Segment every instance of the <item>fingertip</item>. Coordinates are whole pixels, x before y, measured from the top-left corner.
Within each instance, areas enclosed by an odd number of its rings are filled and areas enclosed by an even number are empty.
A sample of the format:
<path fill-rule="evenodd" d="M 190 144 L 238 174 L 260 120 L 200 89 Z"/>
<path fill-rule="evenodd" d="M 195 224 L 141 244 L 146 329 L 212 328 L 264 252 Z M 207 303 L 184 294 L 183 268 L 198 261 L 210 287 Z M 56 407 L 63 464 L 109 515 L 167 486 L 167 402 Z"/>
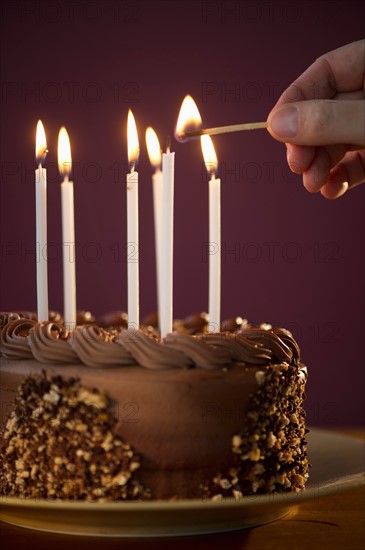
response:
<path fill-rule="evenodd" d="M 272 137 L 278 141 L 285 142 L 297 135 L 298 131 L 298 110 L 295 106 L 288 104 L 290 105 L 282 105 L 273 109 L 270 113 L 267 120 L 267 128 Z"/>
<path fill-rule="evenodd" d="M 312 193 L 316 193 L 319 192 L 324 183 L 324 182 L 319 182 L 316 176 L 316 169 L 315 171 L 313 168 L 308 170 L 303 173 L 303 182 L 304 186 L 308 192 Z"/>
<path fill-rule="evenodd" d="M 299 165 L 294 162 L 292 162 L 288 161 L 288 164 L 291 171 L 292 172 L 295 174 L 300 175 L 304 172 L 303 171 L 300 167 Z"/>
<path fill-rule="evenodd" d="M 321 190 L 321 194 L 327 199 L 331 200 L 336 199 L 340 197 L 346 193 L 349 187 L 348 176 L 346 171 L 343 165 L 340 164 L 331 170 L 328 180 Z"/>
<path fill-rule="evenodd" d="M 303 184 L 306 190 L 310 193 L 314 194 L 319 192 L 321 188 L 310 180 L 307 179 L 304 173 L 303 178 Z"/>
<path fill-rule="evenodd" d="M 348 182 L 334 183 L 330 182 L 328 183 L 322 187 L 321 192 L 322 196 L 327 199 L 334 200 L 344 195 L 347 191 L 349 187 L 349 186 Z"/>
<path fill-rule="evenodd" d="M 294 152 L 293 147 L 290 143 L 286 143 L 287 149 L 287 161 L 290 169 L 293 173 L 297 174 L 301 174 L 303 173 L 303 169 L 302 168 L 295 159 L 295 150 Z"/>
<path fill-rule="evenodd" d="M 348 191 L 349 187 L 349 183 L 346 181 L 347 182 L 342 182 L 340 189 L 338 190 L 336 198 L 338 198 L 343 195 Z"/>
<path fill-rule="evenodd" d="M 314 193 L 318 192 L 329 180 L 330 176 L 330 169 L 331 167 L 330 158 L 326 150 L 322 148 L 317 148 L 312 162 L 307 170 L 303 174 L 303 181 L 304 185 L 309 192 Z"/>
<path fill-rule="evenodd" d="M 281 106 L 276 105 L 271 111 L 268 116 L 267 119 L 267 126 L 266 128 L 269 133 L 274 139 L 283 143 L 288 147 L 289 144 L 286 142 L 285 138 L 283 138 L 279 136 L 275 133 L 274 129 L 272 126 L 272 121 L 274 116 Z"/>
<path fill-rule="evenodd" d="M 308 169 L 312 162 L 315 156 L 316 152 L 315 147 L 308 146 L 304 146 L 293 144 L 287 143 L 287 158 L 289 166 L 292 172 L 298 174 L 302 174 Z"/>

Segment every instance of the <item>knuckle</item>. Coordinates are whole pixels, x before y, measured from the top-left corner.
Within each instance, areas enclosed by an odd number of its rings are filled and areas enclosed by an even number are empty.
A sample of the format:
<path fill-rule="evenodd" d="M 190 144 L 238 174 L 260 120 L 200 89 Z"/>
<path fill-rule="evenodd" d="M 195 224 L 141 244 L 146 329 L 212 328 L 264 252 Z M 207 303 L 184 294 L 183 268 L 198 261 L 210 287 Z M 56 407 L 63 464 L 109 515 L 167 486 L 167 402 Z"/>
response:
<path fill-rule="evenodd" d="M 306 112 L 303 121 L 303 128 L 306 135 L 315 137 L 316 138 L 327 137 L 333 125 L 333 113 L 330 102 L 319 102 L 317 103 L 313 103 L 309 112 Z"/>

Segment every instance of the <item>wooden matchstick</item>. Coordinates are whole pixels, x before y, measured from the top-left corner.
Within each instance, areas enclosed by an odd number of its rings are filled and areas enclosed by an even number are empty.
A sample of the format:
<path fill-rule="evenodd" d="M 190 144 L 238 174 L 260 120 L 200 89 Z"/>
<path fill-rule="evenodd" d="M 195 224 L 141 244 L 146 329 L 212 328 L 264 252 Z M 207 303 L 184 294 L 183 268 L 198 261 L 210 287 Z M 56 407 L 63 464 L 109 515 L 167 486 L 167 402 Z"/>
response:
<path fill-rule="evenodd" d="M 180 141 L 184 141 L 193 138 L 208 134 L 209 135 L 213 135 L 227 133 L 249 130 L 267 128 L 267 122 L 256 122 L 252 123 L 247 123 L 232 125 L 225 126 L 213 128 L 204 128 L 197 130 L 185 132 L 180 134 L 176 136 Z"/>

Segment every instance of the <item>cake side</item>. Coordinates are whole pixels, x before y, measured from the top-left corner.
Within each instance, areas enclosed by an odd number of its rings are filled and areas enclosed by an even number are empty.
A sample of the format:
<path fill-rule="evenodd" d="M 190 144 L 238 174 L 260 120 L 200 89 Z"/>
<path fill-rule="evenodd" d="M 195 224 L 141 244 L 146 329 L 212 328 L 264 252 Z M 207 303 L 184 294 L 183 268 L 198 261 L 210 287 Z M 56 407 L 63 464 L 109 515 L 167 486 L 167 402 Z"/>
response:
<path fill-rule="evenodd" d="M 102 452 L 100 436 L 97 443 L 88 444 L 88 452 L 75 458 L 75 452 L 85 446 L 85 434 L 94 434 L 90 423 L 80 420 L 82 426 L 60 422 L 62 399 L 68 400 L 67 392 L 71 380 L 78 380 L 79 393 L 87 397 L 84 406 L 93 412 L 94 402 L 89 398 L 103 388 L 100 403 L 108 402 L 108 437 L 116 438 L 139 456 L 140 466 L 133 471 L 134 487 L 145 487 L 135 492 L 135 499 L 150 494 L 152 498 L 218 498 L 222 496 L 239 496 L 269 491 L 298 490 L 304 485 L 296 473 L 306 479 L 308 466 L 305 451 L 304 417 L 302 406 L 305 378 L 297 368 L 279 365 L 265 367 L 236 365 L 224 371 L 185 370 L 149 371 L 136 367 L 113 370 L 90 369 L 79 366 L 50 366 L 45 370 L 48 381 L 56 378 L 60 396 L 56 403 L 49 403 L 49 391 L 44 391 L 44 366 L 33 361 L 13 362 L 4 360 L 2 366 L 1 386 L 11 397 L 7 409 L 11 408 L 19 383 L 26 381 L 37 390 L 38 399 L 25 406 L 21 397 L 13 410 L 21 425 L 33 425 L 27 433 L 28 443 L 21 442 L 14 456 L 13 441 L 4 437 L 2 452 L 6 456 L 0 476 L 4 480 L 4 472 L 14 471 L 15 462 L 31 474 L 33 464 L 47 456 L 47 462 L 38 470 L 58 473 L 69 464 L 77 466 L 78 477 L 63 476 L 71 498 L 110 499 L 133 498 L 132 491 L 118 492 L 109 485 L 119 472 L 103 474 L 103 485 L 94 471 L 92 477 L 89 469 L 96 457 L 106 464 L 112 463 L 109 454 L 114 445 Z M 11 485 L 6 484 L 5 494 L 34 496 L 40 479 L 25 478 L 20 486 L 15 484 L 16 472 Z M 47 497 L 68 498 L 58 483 L 40 494 Z M 16 442 L 25 438 L 15 432 L 14 413 L 9 422 Z M 54 437 L 55 431 L 62 442 L 55 451 Z M 287 462 L 295 455 L 300 459 L 300 466 L 294 461 Z M 47 450 L 36 443 L 40 436 Z M 298 424 L 294 423 L 293 414 L 297 414 Z M 36 439 L 31 431 L 41 432 Z"/>
<path fill-rule="evenodd" d="M 309 475 L 305 421 L 305 412 L 303 408 L 307 370 L 303 365 L 299 370 L 287 364 L 277 364 L 255 372 L 259 387 L 250 397 L 245 413 L 245 419 L 241 431 L 232 437 L 232 452 L 236 459 L 231 459 L 213 479 L 204 486 L 205 495 L 215 500 L 232 496 L 239 498 L 244 495 L 261 494 L 286 491 L 301 491 L 304 487 Z"/>
<path fill-rule="evenodd" d="M 2 400 L 1 419 L 11 412 L 2 436 L 2 462 L 0 478 L 3 493 L 15 496 L 34 496 L 39 493 L 46 498 L 73 498 L 94 500 L 204 498 L 240 497 L 250 494 L 302 489 L 308 476 L 303 405 L 306 371 L 299 361 L 299 348 L 288 331 L 265 327 L 247 328 L 236 333 L 201 334 L 197 336 L 173 333 L 160 342 L 154 335 L 144 331 L 106 330 L 94 325 L 81 326 L 71 334 L 58 323 L 38 323 L 33 319 L 9 318 L 2 328 L 0 349 L 2 353 L 0 387 Z M 52 479 L 38 478 L 46 471 Z"/>
<path fill-rule="evenodd" d="M 91 390 L 80 385 L 76 379 L 59 376 L 48 377 L 44 371 L 42 376 L 25 378 L 17 392 L 14 406 L 1 439 L 0 448 L 2 459 L 0 466 L 0 490 L 2 495 L 29 498 L 107 500 L 128 500 L 149 498 L 149 494 L 133 476 L 133 472 L 140 467 L 140 459 L 130 446 L 112 432 L 116 419 L 111 413 L 110 400 L 106 394 L 95 389 Z"/>

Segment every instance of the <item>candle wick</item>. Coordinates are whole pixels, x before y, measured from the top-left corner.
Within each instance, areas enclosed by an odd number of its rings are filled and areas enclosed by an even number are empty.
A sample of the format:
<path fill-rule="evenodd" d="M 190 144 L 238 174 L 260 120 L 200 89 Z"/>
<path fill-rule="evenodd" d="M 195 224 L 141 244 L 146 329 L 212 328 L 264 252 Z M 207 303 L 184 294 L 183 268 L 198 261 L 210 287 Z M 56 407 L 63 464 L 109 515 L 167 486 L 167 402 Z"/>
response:
<path fill-rule="evenodd" d="M 134 172 L 135 168 L 135 162 L 131 162 L 130 167 L 130 173 L 132 174 Z"/>
<path fill-rule="evenodd" d="M 64 176 L 64 182 L 67 183 L 69 182 L 69 176 L 67 172 Z"/>
<path fill-rule="evenodd" d="M 171 141 L 171 137 L 169 136 L 167 136 L 166 149 L 166 153 L 169 154 L 170 152 Z"/>
<path fill-rule="evenodd" d="M 215 172 L 214 170 L 211 174 L 211 181 L 215 181 L 216 176 L 215 178 Z"/>
<path fill-rule="evenodd" d="M 36 160 L 38 163 L 38 167 L 39 169 L 42 168 L 42 164 L 45 160 L 46 156 L 48 152 L 48 150 L 49 149 L 45 148 L 42 153 L 38 156 L 37 156 Z"/>

